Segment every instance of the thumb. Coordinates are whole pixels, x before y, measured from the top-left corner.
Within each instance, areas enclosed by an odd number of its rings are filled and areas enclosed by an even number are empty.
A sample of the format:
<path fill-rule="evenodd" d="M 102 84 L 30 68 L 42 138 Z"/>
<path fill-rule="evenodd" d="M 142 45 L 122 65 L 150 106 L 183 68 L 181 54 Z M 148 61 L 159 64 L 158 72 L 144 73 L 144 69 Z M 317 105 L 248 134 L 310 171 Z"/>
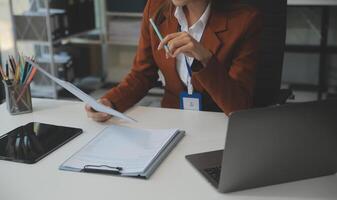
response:
<path fill-rule="evenodd" d="M 105 98 L 101 98 L 103 99 L 99 99 L 99 101 L 100 103 L 109 107 L 113 106 L 112 105 L 111 102 L 107 99 Z"/>
<path fill-rule="evenodd" d="M 91 106 L 87 104 L 85 104 L 85 108 L 87 111 L 91 110 Z"/>

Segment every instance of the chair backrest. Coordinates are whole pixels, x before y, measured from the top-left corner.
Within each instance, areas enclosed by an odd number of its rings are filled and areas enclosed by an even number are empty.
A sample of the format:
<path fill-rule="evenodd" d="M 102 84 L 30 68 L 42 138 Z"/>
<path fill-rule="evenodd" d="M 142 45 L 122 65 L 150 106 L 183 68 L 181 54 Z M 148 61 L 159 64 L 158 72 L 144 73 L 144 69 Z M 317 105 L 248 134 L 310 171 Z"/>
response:
<path fill-rule="evenodd" d="M 0 81 L 0 104 L 4 101 L 5 97 L 3 84 L 1 80 Z M 0 51 L 0 64 L 2 64 L 2 59 L 1 48 Z"/>
<path fill-rule="evenodd" d="M 0 80 L 0 104 L 4 101 L 5 97 L 3 85 L 3 84 Z"/>
<path fill-rule="evenodd" d="M 240 0 L 240 2 L 246 4 L 254 6 L 260 10 L 264 17 L 264 29 L 261 38 L 261 51 L 259 64 L 257 70 L 257 75 L 255 92 L 255 96 L 254 98 L 256 107 L 260 107 L 272 105 L 277 100 L 281 85 L 281 80 L 286 38 L 287 10 L 287 0 Z"/>

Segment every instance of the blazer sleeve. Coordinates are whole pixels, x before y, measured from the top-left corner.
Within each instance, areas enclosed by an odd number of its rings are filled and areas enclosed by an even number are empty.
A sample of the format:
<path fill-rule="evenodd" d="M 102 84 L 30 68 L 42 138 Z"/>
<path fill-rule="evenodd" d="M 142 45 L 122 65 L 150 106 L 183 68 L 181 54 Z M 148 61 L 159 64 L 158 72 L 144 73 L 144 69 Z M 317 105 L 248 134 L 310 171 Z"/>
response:
<path fill-rule="evenodd" d="M 253 104 L 253 100 L 255 84 L 255 79 L 256 67 L 258 59 L 258 50 L 262 28 L 262 19 L 260 14 L 254 10 L 247 20 L 246 30 L 243 39 L 234 54 L 229 70 L 224 73 L 224 66 L 221 65 L 215 56 L 213 56 L 206 66 L 202 69 L 194 74 L 191 81 L 197 81 L 212 98 L 222 111 L 227 115 L 234 111 L 250 108 Z"/>
<path fill-rule="evenodd" d="M 133 62 L 133 66 L 131 70 L 127 75 L 120 83 L 119 85 L 113 88 L 104 95 L 103 98 L 108 98 L 114 106 L 114 108 L 122 112 L 123 112 L 131 107 L 143 98 L 147 94 L 148 90 L 152 88 L 155 84 L 158 79 L 158 67 L 156 66 L 152 55 L 151 44 L 149 29 L 149 16 L 151 0 L 149 0 L 144 10 L 140 37 L 136 55 Z"/>

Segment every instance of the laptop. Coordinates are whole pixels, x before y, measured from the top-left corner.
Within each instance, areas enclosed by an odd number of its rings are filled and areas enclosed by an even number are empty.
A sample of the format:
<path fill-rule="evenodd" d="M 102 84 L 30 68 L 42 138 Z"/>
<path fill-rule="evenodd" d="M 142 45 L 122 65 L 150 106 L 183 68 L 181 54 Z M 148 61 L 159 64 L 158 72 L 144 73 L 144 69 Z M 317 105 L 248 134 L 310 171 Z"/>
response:
<path fill-rule="evenodd" d="M 299 103 L 273 107 L 254 109 L 232 113 L 229 117 L 226 139 L 224 150 L 195 154 L 186 156 L 187 160 L 220 192 L 225 193 L 300 180 L 323 176 L 331 175 L 337 172 L 337 100 L 326 100 L 317 102 Z"/>

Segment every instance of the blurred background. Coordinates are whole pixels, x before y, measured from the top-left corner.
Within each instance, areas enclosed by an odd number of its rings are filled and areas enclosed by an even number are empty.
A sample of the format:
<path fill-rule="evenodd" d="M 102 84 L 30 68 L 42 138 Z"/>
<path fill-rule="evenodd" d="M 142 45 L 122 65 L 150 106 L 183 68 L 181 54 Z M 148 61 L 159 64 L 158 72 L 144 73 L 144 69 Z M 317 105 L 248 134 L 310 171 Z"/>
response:
<path fill-rule="evenodd" d="M 131 68 L 137 45 L 142 14 L 146 0 L 18 0 L 0 0 L 0 28 L 1 62 L 3 66 L 9 55 L 13 55 L 18 52 L 28 56 L 33 56 L 48 71 L 62 79 L 72 82 L 86 92 L 93 96 L 98 98 L 110 88 L 116 85 Z M 288 0 L 287 17 L 287 29 L 286 50 L 282 75 L 282 88 L 290 88 L 294 91 L 295 97 L 294 101 L 302 102 L 320 99 L 333 98 L 337 97 L 337 0 L 318 0 L 314 1 Z M 73 99 L 71 95 L 44 77 L 37 75 L 31 88 L 33 96 L 44 98 Z M 146 106 L 159 106 L 163 89 L 155 88 L 138 104 Z"/>

